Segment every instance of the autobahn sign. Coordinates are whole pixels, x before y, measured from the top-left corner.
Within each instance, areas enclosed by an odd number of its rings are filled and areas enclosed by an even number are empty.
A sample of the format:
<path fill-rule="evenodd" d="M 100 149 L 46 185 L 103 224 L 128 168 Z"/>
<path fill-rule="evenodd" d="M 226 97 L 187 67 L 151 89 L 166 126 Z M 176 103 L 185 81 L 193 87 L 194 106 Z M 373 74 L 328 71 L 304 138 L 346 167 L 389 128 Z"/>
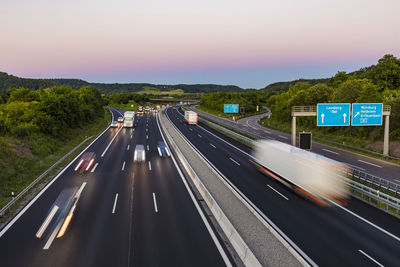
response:
<path fill-rule="evenodd" d="M 367 126 L 382 125 L 382 121 L 383 117 L 382 115 L 383 111 L 383 104 L 381 103 L 353 103 L 352 106 L 352 118 L 351 125 L 356 126 Z"/>
<path fill-rule="evenodd" d="M 322 104 L 317 104 L 317 126 L 350 126 L 350 104 L 346 103 L 324 103 Z"/>
<path fill-rule="evenodd" d="M 224 104 L 224 113 L 238 113 L 239 111 L 239 104 Z"/>

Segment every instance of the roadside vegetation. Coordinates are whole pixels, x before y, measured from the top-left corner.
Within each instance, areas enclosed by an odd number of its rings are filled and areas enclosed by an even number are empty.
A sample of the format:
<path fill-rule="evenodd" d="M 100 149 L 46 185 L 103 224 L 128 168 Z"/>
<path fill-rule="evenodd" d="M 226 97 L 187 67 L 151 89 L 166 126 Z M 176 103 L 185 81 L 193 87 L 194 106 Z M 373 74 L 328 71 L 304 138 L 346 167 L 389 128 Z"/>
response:
<path fill-rule="evenodd" d="M 111 119 L 109 112 L 103 109 L 103 100 L 98 90 L 91 86 L 82 88 L 78 90 L 65 86 L 61 86 L 33 91 L 25 88 L 11 89 L 0 92 L 0 202 L 1 207 L 11 200 L 11 191 L 16 195 L 65 154 L 89 136 L 95 136 L 103 130 Z"/>
<path fill-rule="evenodd" d="M 385 55 L 376 65 L 348 74 L 344 72 L 339 72 L 325 83 L 320 83 L 313 85 L 307 82 L 299 82 L 289 87 L 289 91 L 273 92 L 267 101 L 267 106 L 271 107 L 272 114 L 271 118 L 264 119 L 261 124 L 265 126 L 271 126 L 286 130 L 290 130 L 291 124 L 291 112 L 292 106 L 315 106 L 319 103 L 383 103 L 391 106 L 390 127 L 390 141 L 400 141 L 400 60 L 391 55 Z M 382 145 L 377 145 L 383 138 L 384 126 L 354 127 L 316 127 L 316 117 L 297 117 L 297 131 L 312 131 L 314 136 L 349 145 L 364 148 L 373 149 L 380 152 Z"/>

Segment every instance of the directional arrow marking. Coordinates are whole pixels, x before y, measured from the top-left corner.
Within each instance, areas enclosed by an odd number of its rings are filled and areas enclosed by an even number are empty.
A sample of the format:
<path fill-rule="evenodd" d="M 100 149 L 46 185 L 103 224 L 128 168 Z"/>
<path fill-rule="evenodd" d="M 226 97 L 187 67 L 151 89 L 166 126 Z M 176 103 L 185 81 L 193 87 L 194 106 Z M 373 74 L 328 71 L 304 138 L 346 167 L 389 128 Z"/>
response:
<path fill-rule="evenodd" d="M 347 114 L 345 113 L 343 114 L 344 120 L 344 124 L 346 122 L 346 118 Z"/>
<path fill-rule="evenodd" d="M 321 122 L 323 125 L 324 121 L 324 116 L 325 116 L 323 112 L 321 115 L 321 118 L 322 122 Z"/>
<path fill-rule="evenodd" d="M 355 119 L 360 113 L 361 112 L 357 112 L 354 116 Z"/>

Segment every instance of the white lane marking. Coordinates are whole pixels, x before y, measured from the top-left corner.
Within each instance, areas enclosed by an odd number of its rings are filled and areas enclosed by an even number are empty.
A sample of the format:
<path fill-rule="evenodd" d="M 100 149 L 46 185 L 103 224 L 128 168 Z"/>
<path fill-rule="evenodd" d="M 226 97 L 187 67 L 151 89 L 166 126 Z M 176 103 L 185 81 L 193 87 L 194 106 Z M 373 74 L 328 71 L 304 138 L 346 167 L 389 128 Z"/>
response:
<path fill-rule="evenodd" d="M 203 137 L 199 134 L 197 135 L 201 138 Z"/>
<path fill-rule="evenodd" d="M 273 133 L 267 130 L 263 129 L 264 132 L 268 134 L 272 134 Z"/>
<path fill-rule="evenodd" d="M 382 166 L 372 163 L 362 160 L 359 159 L 358 161 L 363 163 L 367 164 L 380 168 L 382 168 Z"/>
<path fill-rule="evenodd" d="M 122 171 L 124 171 L 125 166 L 126 162 L 124 160 L 122 167 Z"/>
<path fill-rule="evenodd" d="M 278 136 L 284 139 L 288 139 L 288 137 L 287 136 L 279 135 Z"/>
<path fill-rule="evenodd" d="M 147 127 L 146 129 L 146 133 L 148 131 Z"/>
<path fill-rule="evenodd" d="M 158 210 L 156 199 L 155 193 L 153 193 L 153 199 L 155 211 L 157 214 Z"/>
<path fill-rule="evenodd" d="M 151 170 L 151 162 L 149 160 L 148 164 L 150 172 Z"/>
<path fill-rule="evenodd" d="M 38 238 L 41 238 L 44 232 L 47 228 L 50 222 L 53 218 L 55 214 L 59 208 L 56 204 L 52 209 L 51 211 L 41 226 L 36 234 L 37 239 Z"/>
<path fill-rule="evenodd" d="M 149 145 L 147 145 L 147 151 L 149 151 Z"/>
<path fill-rule="evenodd" d="M 278 191 L 271 186 L 267 184 L 267 186 L 278 194 L 282 197 L 287 200 L 290 200 L 288 198 Z"/>
<path fill-rule="evenodd" d="M 188 129 L 191 131 L 193 131 L 193 129 L 191 128 Z M 189 125 L 189 127 L 190 127 L 190 126 Z"/>
<path fill-rule="evenodd" d="M 211 147 L 212 146 L 214 148 L 216 148 L 216 146 L 211 143 L 209 143 Z"/>
<path fill-rule="evenodd" d="M 146 135 L 146 139 L 148 139 L 148 135 Z"/>
<path fill-rule="evenodd" d="M 123 127 L 121 127 L 112 139 L 102 154 L 101 157 L 104 157 L 105 154 L 115 139 Z"/>
<path fill-rule="evenodd" d="M 236 161 L 230 157 L 228 158 L 235 163 L 239 166 L 241 165 Z"/>
<path fill-rule="evenodd" d="M 133 137 L 133 135 L 130 135 L 131 140 Z"/>
<path fill-rule="evenodd" d="M 127 152 L 129 150 L 130 146 L 129 144 L 127 147 Z"/>
<path fill-rule="evenodd" d="M 381 267 L 385 266 L 383 265 L 374 259 L 366 253 L 360 249 L 358 251 L 371 260 L 379 266 L 383 266 Z"/>
<path fill-rule="evenodd" d="M 356 169 L 359 169 L 365 171 L 367 170 L 364 168 L 359 167 L 345 162 L 341 162 L 344 164 L 348 164 L 347 165 Z"/>
<path fill-rule="evenodd" d="M 324 151 L 337 155 L 339 155 L 339 153 L 337 152 L 326 149 L 321 149 Z"/>
<path fill-rule="evenodd" d="M 196 208 L 202 219 L 202 220 L 206 227 L 212 239 L 223 259 L 227 267 L 232 267 L 232 265 L 224 250 L 221 245 L 220 241 L 219 241 L 210 225 L 203 212 L 193 194 L 191 189 L 190 189 L 186 180 L 184 177 L 182 172 L 178 166 L 178 165 L 173 154 L 171 154 L 171 157 L 174 164 L 180 176 L 183 183 L 184 183 L 185 187 L 191 198 Z M 166 144 L 166 141 L 164 135 L 161 130 L 157 119 L 156 121 L 157 125 L 163 139 Z M 168 143 L 167 146 L 169 148 Z"/>
<path fill-rule="evenodd" d="M 394 181 L 400 183 L 400 180 L 396 179 L 394 179 Z"/>
<path fill-rule="evenodd" d="M 113 215 L 115 212 L 116 206 L 118 198 L 118 193 L 116 193 L 114 202 L 112 212 Z"/>
<path fill-rule="evenodd" d="M 93 173 L 98 165 L 98 163 L 96 163 L 92 169 L 91 172 Z"/>
<path fill-rule="evenodd" d="M 400 242 L 400 238 L 393 234 L 378 226 L 364 218 L 359 215 L 358 215 L 342 206 L 333 201 L 329 201 L 333 204 L 354 216 L 368 224 L 372 226 L 386 234 Z"/>

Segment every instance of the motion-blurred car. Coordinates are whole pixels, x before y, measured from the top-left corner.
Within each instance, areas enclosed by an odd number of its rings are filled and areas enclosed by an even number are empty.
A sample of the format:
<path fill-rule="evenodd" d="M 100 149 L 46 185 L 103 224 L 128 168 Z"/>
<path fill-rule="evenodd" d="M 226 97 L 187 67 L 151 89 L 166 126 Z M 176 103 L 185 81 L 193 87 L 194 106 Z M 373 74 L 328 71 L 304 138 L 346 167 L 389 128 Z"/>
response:
<path fill-rule="evenodd" d="M 117 121 L 120 123 L 122 123 L 124 120 L 124 118 L 122 117 L 118 117 Z"/>
<path fill-rule="evenodd" d="M 145 160 L 145 152 L 144 145 L 136 145 L 134 155 L 134 159 L 133 157 L 134 162 L 144 162 Z"/>
<path fill-rule="evenodd" d="M 171 155 L 170 154 L 168 148 L 165 143 L 166 142 L 161 141 L 159 142 L 158 143 L 157 148 L 158 152 L 161 157 L 166 156 L 166 157 Z"/>
<path fill-rule="evenodd" d="M 110 127 L 116 128 L 117 126 L 118 128 L 118 122 L 116 121 L 112 121 Z"/>
<path fill-rule="evenodd" d="M 77 171 L 81 171 L 79 170 L 85 171 L 89 171 L 93 165 L 95 161 L 96 155 L 94 152 L 85 152 L 82 156 L 80 160 L 74 170 Z"/>

